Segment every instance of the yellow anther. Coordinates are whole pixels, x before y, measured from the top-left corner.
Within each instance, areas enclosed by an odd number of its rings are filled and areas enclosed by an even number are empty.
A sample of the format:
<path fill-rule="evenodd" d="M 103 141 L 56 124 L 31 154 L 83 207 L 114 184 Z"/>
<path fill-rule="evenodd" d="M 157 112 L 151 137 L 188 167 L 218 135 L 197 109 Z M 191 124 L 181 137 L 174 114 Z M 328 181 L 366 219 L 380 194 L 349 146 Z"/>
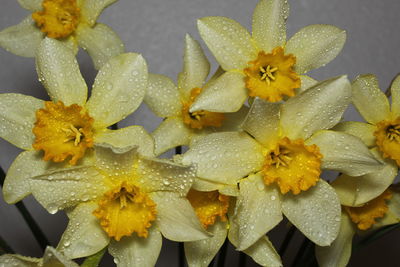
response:
<path fill-rule="evenodd" d="M 381 121 L 376 124 L 377 129 L 374 133 L 376 139 L 376 143 L 379 149 L 382 153 L 385 158 L 390 158 L 396 161 L 400 167 L 400 118 L 398 118 L 392 121 L 386 120 Z"/>
<path fill-rule="evenodd" d="M 67 134 L 67 138 L 64 141 L 64 143 L 68 142 L 72 140 L 74 140 L 74 145 L 77 146 L 78 146 L 81 141 L 82 136 L 84 135 L 82 133 L 83 129 L 81 128 L 79 128 L 79 130 L 71 124 L 69 130 L 68 128 L 64 128 L 60 129 L 63 131 Z"/>
<path fill-rule="evenodd" d="M 260 72 L 261 80 L 265 80 L 269 86 L 271 84 L 271 80 L 273 81 L 277 80 L 276 79 L 273 74 L 279 69 L 277 67 L 271 68 L 271 66 L 269 65 L 266 67 L 260 66 Z"/>

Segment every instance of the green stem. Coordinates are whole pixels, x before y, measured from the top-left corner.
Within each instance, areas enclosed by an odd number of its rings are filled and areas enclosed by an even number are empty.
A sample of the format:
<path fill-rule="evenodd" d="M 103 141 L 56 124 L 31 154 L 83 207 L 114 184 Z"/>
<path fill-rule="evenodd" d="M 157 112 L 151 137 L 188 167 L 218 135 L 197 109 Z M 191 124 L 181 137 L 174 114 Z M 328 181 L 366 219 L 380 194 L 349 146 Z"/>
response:
<path fill-rule="evenodd" d="M 95 254 L 86 258 L 84 262 L 82 263 L 81 267 L 97 267 L 99 264 L 105 253 L 106 249 L 106 247 Z"/>

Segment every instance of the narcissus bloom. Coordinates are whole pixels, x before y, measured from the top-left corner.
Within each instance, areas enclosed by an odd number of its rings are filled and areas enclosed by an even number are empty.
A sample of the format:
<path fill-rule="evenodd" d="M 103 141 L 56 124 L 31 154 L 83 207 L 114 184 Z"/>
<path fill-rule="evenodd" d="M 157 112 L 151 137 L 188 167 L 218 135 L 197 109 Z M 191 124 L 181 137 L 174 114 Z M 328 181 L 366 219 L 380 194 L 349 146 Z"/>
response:
<path fill-rule="evenodd" d="M 17 0 L 22 7 L 32 12 L 31 14 L 18 24 L 5 29 L 0 33 L 0 46 L 12 53 L 20 56 L 29 57 L 35 57 L 35 53 L 40 44 L 45 37 L 57 39 L 76 52 L 79 46 L 86 50 L 92 59 L 97 70 L 112 57 L 124 52 L 124 46 L 121 40 L 113 30 L 104 24 L 96 23 L 98 17 L 105 8 L 117 0 Z"/>
<path fill-rule="evenodd" d="M 102 145 L 96 146 L 94 163 L 78 167 L 50 171 L 26 180 L 30 185 L 34 196 L 49 212 L 53 213 L 59 209 L 66 209 L 70 222 L 59 243 L 58 250 L 71 258 L 84 257 L 95 253 L 108 245 L 109 253 L 113 255 L 118 266 L 154 266 L 160 252 L 162 240 L 161 234 L 168 239 L 181 242 L 197 240 L 209 237 L 208 233 L 203 229 L 194 211 L 189 202 L 185 197 L 191 186 L 195 172 L 193 167 L 180 165 L 164 160 L 143 156 L 138 153 L 137 147 L 129 147 L 122 149 Z M 153 144 L 141 144 L 140 150 L 153 150 Z"/>
<path fill-rule="evenodd" d="M 243 120 L 248 110 L 245 106 L 239 111 L 235 113 L 226 114 L 201 110 L 194 112 L 189 111 L 193 103 L 201 92 L 210 86 L 216 87 L 235 86 L 228 80 L 219 79 L 217 84 L 215 76 L 221 75 L 218 71 L 206 84 L 205 82 L 210 70 L 210 65 L 199 44 L 188 35 L 186 35 L 183 69 L 178 78 L 178 83 L 177 87 L 171 79 L 163 75 L 153 74 L 149 74 L 149 80 L 147 93 L 144 101 L 156 115 L 165 119 L 152 134 L 155 140 L 155 151 L 156 155 L 161 154 L 171 148 L 182 145 L 188 145 L 193 138 L 215 131 L 215 129 L 230 130 L 234 130 L 233 125 L 239 125 Z M 218 105 L 224 105 L 223 101 Z"/>
<path fill-rule="evenodd" d="M 74 267 L 79 267 L 79 265 L 68 258 L 58 251 L 51 247 L 47 247 L 44 253 L 43 258 L 37 258 L 27 257 L 15 254 L 7 254 L 0 256 L 0 265 L 5 267 L 9 266 L 28 267 L 53 267 L 57 266 Z"/>
<path fill-rule="evenodd" d="M 232 86 L 218 87 L 211 86 L 203 91 L 191 107 L 190 111 L 206 110 L 218 112 L 232 112 L 238 110 L 246 100 L 247 96 L 259 97 L 270 102 L 276 102 L 281 100 L 285 97 L 293 97 L 296 93 L 296 89 L 301 87 L 302 80 L 310 79 L 304 73 L 324 65 L 336 57 L 343 47 L 346 37 L 345 31 L 330 25 L 310 25 L 297 32 L 290 40 L 286 41 L 286 22 L 289 12 L 288 0 L 260 0 L 254 11 L 253 18 L 252 35 L 236 21 L 223 17 L 206 17 L 198 20 L 198 28 L 201 36 L 221 66 L 227 72 L 219 79 L 228 80 Z M 225 104 L 218 106 L 214 105 L 216 101 Z"/>
<path fill-rule="evenodd" d="M 358 206 L 375 198 L 386 190 L 393 181 L 397 174 L 400 161 L 400 119 L 400 76 L 395 79 L 391 87 L 392 103 L 391 108 L 388 99 L 380 89 L 377 78 L 374 75 L 366 74 L 357 77 L 352 84 L 353 103 L 361 115 L 368 122 L 344 122 L 337 125 L 335 129 L 339 131 L 343 131 L 358 137 L 367 145 L 372 153 L 380 160 L 385 162 L 385 167 L 379 171 L 359 177 L 351 177 L 347 175 L 342 175 L 332 183 L 341 200 L 342 204 L 348 206 Z M 352 193 L 357 190 L 357 194 Z"/>
<path fill-rule="evenodd" d="M 79 70 L 78 64 L 71 50 L 66 47 L 56 40 L 46 38 L 38 48 L 37 66 L 39 78 L 45 87 L 52 101 L 43 101 L 32 97 L 19 94 L 0 94 L 0 113 L 2 126 L 0 130 L 0 136 L 18 147 L 27 151 L 20 154 L 14 162 L 8 171 L 3 190 L 5 200 L 10 203 L 15 203 L 30 193 L 28 185 L 20 182 L 22 178 L 34 176 L 45 169 L 57 167 L 51 161 L 57 163 L 59 168 L 65 160 L 72 165 L 77 164 L 96 143 L 108 143 L 118 147 L 123 147 L 133 138 L 139 143 L 152 143 L 152 137 L 139 126 L 133 126 L 114 131 L 106 128 L 123 119 L 138 108 L 144 97 L 147 86 L 147 68 L 145 60 L 139 55 L 134 53 L 129 53 L 118 55 L 105 64 L 99 72 L 94 83 L 90 99 L 87 100 L 88 88 Z M 147 155 L 153 155 L 153 150 L 141 152 Z"/>
<path fill-rule="evenodd" d="M 182 162 L 186 164 L 193 163 L 198 165 L 197 176 L 207 180 L 229 185 L 239 184 L 239 191 L 233 216 L 230 220 L 230 232 L 235 233 L 239 251 L 247 249 L 282 220 L 282 213 L 313 242 L 322 246 L 328 245 L 336 238 L 340 224 L 340 205 L 338 197 L 332 187 L 320 178 L 321 169 L 336 170 L 350 175 L 357 176 L 380 169 L 383 165 L 376 160 L 360 139 L 349 134 L 327 130 L 337 124 L 351 100 L 351 87 L 346 77 L 339 77 L 319 83 L 284 103 L 270 103 L 258 98 L 254 102 L 243 124 L 243 132 L 214 133 L 202 138 L 195 142 L 183 156 Z"/>
<path fill-rule="evenodd" d="M 351 256 L 353 236 L 357 233 L 362 234 L 367 230 L 375 230 L 381 227 L 400 222 L 400 193 L 398 185 L 387 188 L 382 194 L 361 206 L 359 207 L 352 207 L 342 206 L 341 224 L 339 233 L 337 238 L 330 246 L 322 247 L 316 247 L 316 256 L 320 267 L 336 266 L 339 267 L 346 267 Z M 354 190 L 352 194 L 356 195 L 360 192 Z M 379 180 L 380 176 L 375 178 Z"/>

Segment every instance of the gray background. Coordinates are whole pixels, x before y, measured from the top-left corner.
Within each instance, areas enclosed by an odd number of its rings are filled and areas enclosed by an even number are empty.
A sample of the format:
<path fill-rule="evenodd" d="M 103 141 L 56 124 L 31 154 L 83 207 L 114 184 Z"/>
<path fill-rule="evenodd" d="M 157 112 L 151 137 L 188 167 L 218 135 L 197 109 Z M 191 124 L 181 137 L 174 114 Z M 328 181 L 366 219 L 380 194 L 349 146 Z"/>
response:
<path fill-rule="evenodd" d="M 325 67 L 310 73 L 314 78 L 321 79 L 342 74 L 348 74 L 350 79 L 362 73 L 373 73 L 377 75 L 383 89 L 387 88 L 393 78 L 400 70 L 400 39 L 399 0 L 289 0 L 291 11 L 288 22 L 288 37 L 292 36 L 295 32 L 304 26 L 317 23 L 332 24 L 347 30 L 348 36 L 346 44 L 341 54 L 332 62 Z M 251 15 L 258 0 L 215 0 L 211 1 L 193 0 L 121 0 L 104 11 L 99 20 L 111 26 L 120 36 L 126 46 L 126 50 L 143 54 L 148 63 L 150 72 L 165 74 L 174 79 L 181 69 L 184 34 L 189 32 L 194 38 L 199 39 L 196 27 L 196 19 L 205 16 L 218 15 L 230 17 L 250 29 Z M 0 49 L 0 93 L 12 92 L 30 95 L 47 100 L 44 89 L 37 80 L 33 59 L 21 58 Z M 31 256 L 41 256 L 41 251 L 15 207 L 4 203 L 0 195 L 0 233 L 18 253 Z M 396 231 L 367 247 L 354 253 L 350 266 L 397 266 L 400 233 Z M 66 225 L 66 218 L 64 214 L 49 215 L 30 197 L 24 201 L 42 227 L 50 241 L 55 247 Z M 19 23 L 29 13 L 18 5 L 17 0 L 1 0 L 0 13 L 0 29 Z M 126 119 L 120 126 L 136 124 L 143 125 L 150 131 L 154 130 L 160 121 L 143 105 L 137 112 Z M 0 164 L 6 170 L 20 151 L 5 141 L 0 140 Z M 176 244 L 165 243 L 157 266 L 177 266 Z M 90 86 L 96 74 L 86 53 L 80 52 L 79 57 L 82 73 Z M 300 235 L 296 234 L 295 239 L 290 245 L 287 255 L 283 259 L 285 264 L 289 264 L 301 242 Z M 273 242 L 278 248 L 287 228 L 284 223 L 270 234 Z M 346 113 L 345 118 L 349 120 L 359 120 L 359 116 L 351 107 Z M 235 266 L 237 262 L 237 254 L 231 251 L 228 258 L 227 266 Z M 103 266 L 111 266 L 110 261 L 106 261 Z"/>

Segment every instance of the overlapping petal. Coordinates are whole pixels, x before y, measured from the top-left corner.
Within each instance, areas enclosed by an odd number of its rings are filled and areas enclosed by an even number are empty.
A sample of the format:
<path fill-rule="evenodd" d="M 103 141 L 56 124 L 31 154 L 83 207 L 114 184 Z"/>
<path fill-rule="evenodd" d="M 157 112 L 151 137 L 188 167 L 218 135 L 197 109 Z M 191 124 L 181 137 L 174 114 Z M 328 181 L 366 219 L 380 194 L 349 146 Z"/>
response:
<path fill-rule="evenodd" d="M 85 22 L 92 26 L 94 25 L 98 17 L 105 8 L 110 5 L 117 1 L 118 0 L 85 0 L 81 2 L 80 8 L 81 16 L 84 18 Z M 43 1 L 41 0 L 33 0 L 36 1 Z"/>
<path fill-rule="evenodd" d="M 391 96 L 392 98 L 391 111 L 395 117 L 399 117 L 400 115 L 400 75 L 398 75 L 394 80 L 392 83 L 391 88 Z"/>
<path fill-rule="evenodd" d="M 376 130 L 376 126 L 371 124 L 361 122 L 351 121 L 346 121 L 338 124 L 332 129 L 336 131 L 341 131 L 355 136 L 361 139 L 366 146 L 371 147 L 376 146 L 376 139 L 374 135 L 374 133 Z"/>
<path fill-rule="evenodd" d="M 43 0 L 18 0 L 19 4 L 24 8 L 31 11 L 38 11 L 42 9 L 42 4 Z"/>

